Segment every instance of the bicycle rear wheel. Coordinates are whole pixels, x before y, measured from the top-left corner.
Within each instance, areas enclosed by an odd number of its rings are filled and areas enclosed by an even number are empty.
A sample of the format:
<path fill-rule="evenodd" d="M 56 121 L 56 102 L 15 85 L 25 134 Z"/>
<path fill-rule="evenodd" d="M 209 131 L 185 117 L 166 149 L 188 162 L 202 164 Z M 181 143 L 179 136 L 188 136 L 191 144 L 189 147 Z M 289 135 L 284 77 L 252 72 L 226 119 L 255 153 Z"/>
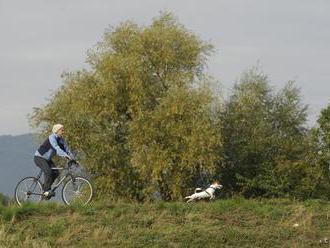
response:
<path fill-rule="evenodd" d="M 14 194 L 16 203 L 20 206 L 25 203 L 32 202 L 37 202 L 41 201 L 43 191 L 41 182 L 36 178 L 34 177 L 28 177 L 24 178 L 19 182 L 15 188 L 15 192 Z"/>
<path fill-rule="evenodd" d="M 91 201 L 93 194 L 93 188 L 89 180 L 83 177 L 76 177 L 71 179 L 65 183 L 62 189 L 62 198 L 66 205 L 78 204 L 86 205 Z"/>

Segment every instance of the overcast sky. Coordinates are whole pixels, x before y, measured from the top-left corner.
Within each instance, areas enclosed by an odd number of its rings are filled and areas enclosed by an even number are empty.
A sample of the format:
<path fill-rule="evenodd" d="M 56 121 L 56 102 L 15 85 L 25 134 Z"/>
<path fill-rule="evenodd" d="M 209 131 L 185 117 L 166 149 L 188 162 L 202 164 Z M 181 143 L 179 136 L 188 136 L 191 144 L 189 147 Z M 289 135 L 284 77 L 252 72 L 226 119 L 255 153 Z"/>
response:
<path fill-rule="evenodd" d="M 85 63 L 87 50 L 93 47 L 100 40 L 106 28 L 127 20 L 131 20 L 139 24 L 148 25 L 153 17 L 158 16 L 161 10 L 173 12 L 186 27 L 196 33 L 203 39 L 211 42 L 216 48 L 216 54 L 209 60 L 209 72 L 222 83 L 228 92 L 242 71 L 259 63 L 264 72 L 268 74 L 274 86 L 280 88 L 289 80 L 295 80 L 302 91 L 304 102 L 310 105 L 310 123 L 314 123 L 319 111 L 329 103 L 330 81 L 330 1 L 326 0 L 169 0 L 92 0 L 0 0 L 0 134 L 20 134 L 30 132 L 26 114 L 32 113 L 32 108 L 45 104 L 52 91 L 58 88 L 62 82 L 60 76 L 63 71 L 72 71 L 88 67 Z"/>

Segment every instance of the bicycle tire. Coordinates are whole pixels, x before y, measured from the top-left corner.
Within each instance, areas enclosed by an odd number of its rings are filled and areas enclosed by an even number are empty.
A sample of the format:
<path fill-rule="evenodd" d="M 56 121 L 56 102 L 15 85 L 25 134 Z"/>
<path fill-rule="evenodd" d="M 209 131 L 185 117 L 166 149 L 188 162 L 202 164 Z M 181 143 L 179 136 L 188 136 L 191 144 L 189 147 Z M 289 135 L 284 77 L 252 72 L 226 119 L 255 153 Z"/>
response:
<path fill-rule="evenodd" d="M 79 176 L 77 177 L 72 178 L 66 182 L 65 183 L 62 189 L 62 199 L 65 204 L 68 205 L 75 203 L 86 205 L 90 202 L 93 196 L 94 192 L 93 187 L 91 183 L 88 179 L 84 177 Z M 85 193 L 87 193 L 87 197 L 83 196 L 82 198 L 81 195 Z M 84 184 L 84 185 L 82 189 L 82 184 Z"/>
<path fill-rule="evenodd" d="M 36 203 L 41 201 L 42 197 L 43 190 L 41 182 L 35 177 L 25 177 L 18 182 L 15 188 L 14 195 L 15 201 L 20 207 L 23 203 L 32 202 Z M 25 189 L 20 188 L 23 187 L 23 183 L 25 183 Z"/>

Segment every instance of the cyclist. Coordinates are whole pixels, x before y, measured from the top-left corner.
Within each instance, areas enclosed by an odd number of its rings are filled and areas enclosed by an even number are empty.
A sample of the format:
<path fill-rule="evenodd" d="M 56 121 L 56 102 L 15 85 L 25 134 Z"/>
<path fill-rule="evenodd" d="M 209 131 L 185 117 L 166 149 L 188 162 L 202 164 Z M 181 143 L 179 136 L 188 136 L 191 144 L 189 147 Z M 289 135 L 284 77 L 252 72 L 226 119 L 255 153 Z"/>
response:
<path fill-rule="evenodd" d="M 52 158 L 56 155 L 69 159 L 72 163 L 75 159 L 63 137 L 64 131 L 64 126 L 61 124 L 57 124 L 52 127 L 52 132 L 49 136 L 40 146 L 35 153 L 34 157 L 34 161 L 37 166 L 42 170 L 44 174 L 43 195 L 45 199 L 48 199 L 55 194 L 51 191 L 51 186 L 55 180 L 59 175 L 58 170 L 52 170 L 51 168 L 55 166 Z"/>

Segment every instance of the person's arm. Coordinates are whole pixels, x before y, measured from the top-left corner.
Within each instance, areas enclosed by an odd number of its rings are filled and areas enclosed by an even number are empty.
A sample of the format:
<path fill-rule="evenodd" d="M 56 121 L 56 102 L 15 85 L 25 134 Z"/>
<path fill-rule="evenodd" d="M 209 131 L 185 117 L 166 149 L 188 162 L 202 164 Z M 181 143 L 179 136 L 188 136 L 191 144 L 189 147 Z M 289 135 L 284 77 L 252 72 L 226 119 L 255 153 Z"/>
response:
<path fill-rule="evenodd" d="M 75 157 L 71 151 L 69 147 L 63 138 L 63 144 L 66 152 L 69 156 L 71 160 L 75 160 Z"/>
<path fill-rule="evenodd" d="M 57 140 L 56 139 L 55 135 L 50 135 L 49 138 L 50 143 L 52 147 L 56 150 L 56 154 L 62 157 L 67 157 L 65 158 L 71 159 L 69 155 L 64 151 L 62 150 L 58 144 Z"/>

